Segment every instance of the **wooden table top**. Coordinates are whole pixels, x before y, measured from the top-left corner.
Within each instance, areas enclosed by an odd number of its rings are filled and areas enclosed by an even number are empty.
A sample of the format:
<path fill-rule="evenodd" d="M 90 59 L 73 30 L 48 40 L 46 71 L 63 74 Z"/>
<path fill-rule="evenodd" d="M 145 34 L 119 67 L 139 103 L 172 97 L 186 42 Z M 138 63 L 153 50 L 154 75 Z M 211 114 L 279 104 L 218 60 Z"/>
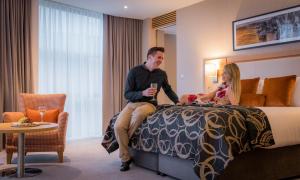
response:
<path fill-rule="evenodd" d="M 0 164 L 0 173 L 4 172 L 8 170 L 13 170 L 17 168 L 17 165 L 15 164 Z"/>
<path fill-rule="evenodd" d="M 0 133 L 21 133 L 36 132 L 45 131 L 54 130 L 58 128 L 58 124 L 52 123 L 43 124 L 33 127 L 12 127 L 13 124 L 11 123 L 0 123 Z"/>

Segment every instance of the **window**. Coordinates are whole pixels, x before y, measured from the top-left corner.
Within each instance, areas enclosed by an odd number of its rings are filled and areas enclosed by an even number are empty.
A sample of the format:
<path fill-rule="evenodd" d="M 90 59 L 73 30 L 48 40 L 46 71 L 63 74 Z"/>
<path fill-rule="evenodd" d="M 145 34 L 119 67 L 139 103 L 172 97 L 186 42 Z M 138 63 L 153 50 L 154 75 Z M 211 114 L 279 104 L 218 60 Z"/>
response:
<path fill-rule="evenodd" d="M 102 14 L 69 6 L 55 2 L 42 0 L 39 7 L 39 93 L 65 93 L 67 96 L 65 111 L 69 113 L 69 119 L 67 133 L 67 139 L 77 139 L 100 136 L 102 127 L 102 61 L 103 27 L 103 18 Z"/>

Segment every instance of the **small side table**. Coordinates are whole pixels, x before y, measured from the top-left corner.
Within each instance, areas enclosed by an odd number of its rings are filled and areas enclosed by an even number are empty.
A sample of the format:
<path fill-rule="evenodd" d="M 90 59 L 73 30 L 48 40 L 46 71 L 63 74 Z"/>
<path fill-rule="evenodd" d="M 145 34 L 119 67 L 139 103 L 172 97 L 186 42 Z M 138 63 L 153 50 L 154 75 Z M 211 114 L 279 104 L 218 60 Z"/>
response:
<path fill-rule="evenodd" d="M 12 127 L 13 124 L 11 123 L 0 123 L 0 133 L 18 133 L 18 154 L 17 173 L 17 177 L 19 178 L 24 177 L 25 173 L 24 168 L 25 146 L 25 133 L 39 132 L 44 131 L 54 130 L 58 128 L 58 124 L 53 123 L 43 124 L 38 126 L 32 127 Z M 8 165 L 3 165 L 0 167 L 5 166 L 10 166 Z"/>

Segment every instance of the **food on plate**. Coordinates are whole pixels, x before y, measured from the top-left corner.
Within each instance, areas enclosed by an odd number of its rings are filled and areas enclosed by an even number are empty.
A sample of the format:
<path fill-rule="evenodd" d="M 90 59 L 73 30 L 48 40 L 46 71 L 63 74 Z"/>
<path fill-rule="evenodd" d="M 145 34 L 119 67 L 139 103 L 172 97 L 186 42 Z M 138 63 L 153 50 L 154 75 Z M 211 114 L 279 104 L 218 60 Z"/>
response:
<path fill-rule="evenodd" d="M 30 118 L 28 118 L 25 116 L 21 118 L 18 120 L 18 123 L 22 123 L 20 124 L 27 123 L 31 123 L 29 119 Z"/>

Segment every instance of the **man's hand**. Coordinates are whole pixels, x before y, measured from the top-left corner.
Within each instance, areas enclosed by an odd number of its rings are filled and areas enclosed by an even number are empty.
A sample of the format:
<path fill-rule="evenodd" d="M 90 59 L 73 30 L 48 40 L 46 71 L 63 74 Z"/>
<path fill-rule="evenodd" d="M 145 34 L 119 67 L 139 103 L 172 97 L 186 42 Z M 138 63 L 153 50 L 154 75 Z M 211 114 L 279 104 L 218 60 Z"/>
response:
<path fill-rule="evenodd" d="M 179 104 L 180 102 L 181 104 L 182 105 L 188 104 L 188 96 L 190 95 L 187 94 L 185 94 L 181 96 L 179 100 Z"/>
<path fill-rule="evenodd" d="M 155 88 L 151 88 L 151 87 L 147 89 L 146 88 L 143 92 L 142 90 L 142 95 L 146 97 L 150 97 L 154 96 L 157 92 L 157 89 Z"/>

